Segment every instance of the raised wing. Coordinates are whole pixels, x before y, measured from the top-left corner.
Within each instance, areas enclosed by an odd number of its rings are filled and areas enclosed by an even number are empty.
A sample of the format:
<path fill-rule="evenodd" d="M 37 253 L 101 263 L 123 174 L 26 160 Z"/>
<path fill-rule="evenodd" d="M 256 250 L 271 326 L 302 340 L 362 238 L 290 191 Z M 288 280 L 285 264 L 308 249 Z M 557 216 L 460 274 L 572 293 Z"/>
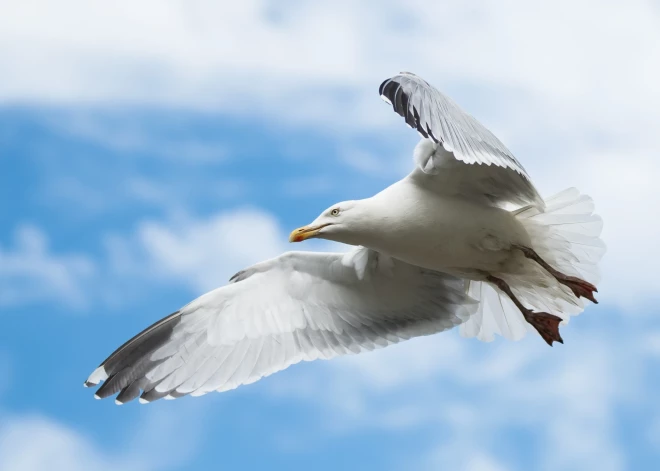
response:
<path fill-rule="evenodd" d="M 201 395 L 211 391 L 225 391 L 257 380 L 303 360 L 327 359 L 340 355 L 379 348 L 416 336 L 427 335 L 449 329 L 468 319 L 477 306 L 465 293 L 464 281 L 451 276 L 409 265 L 364 248 L 359 248 L 346 254 L 291 252 L 247 269 L 234 276 L 229 284 L 203 295 L 177 312 L 151 326 L 118 349 L 94 371 L 84 385 L 92 386 L 105 381 L 95 394 L 100 399 L 118 393 L 117 402 L 123 403 L 138 397 L 147 402 L 164 397 L 174 398 L 189 394 Z"/>
<path fill-rule="evenodd" d="M 478 121 L 460 108 L 457 104 L 419 77 L 411 73 L 404 72 L 384 81 L 379 88 L 380 95 L 408 124 L 422 135 L 423 140 L 416 150 L 416 164 L 425 175 L 440 175 L 448 170 L 454 173 L 449 180 L 459 179 L 463 191 L 472 192 L 477 198 L 482 197 L 496 204 L 508 203 L 544 205 L 542 200 L 523 167 L 502 142 Z M 447 154 L 466 165 L 448 165 Z"/>

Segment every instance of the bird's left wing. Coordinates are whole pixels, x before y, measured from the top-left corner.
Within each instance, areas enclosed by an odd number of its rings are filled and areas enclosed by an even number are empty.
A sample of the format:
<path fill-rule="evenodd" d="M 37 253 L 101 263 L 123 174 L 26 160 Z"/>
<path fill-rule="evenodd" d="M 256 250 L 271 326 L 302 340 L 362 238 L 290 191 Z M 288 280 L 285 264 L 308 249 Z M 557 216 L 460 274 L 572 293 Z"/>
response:
<path fill-rule="evenodd" d="M 253 266 L 235 275 L 229 284 L 206 294 L 145 330 L 119 348 L 94 371 L 85 384 L 89 387 L 105 381 L 95 394 L 103 398 L 119 393 L 116 402 L 123 403 L 140 396 L 143 401 L 226 390 L 250 383 L 303 360 L 326 359 L 340 355 L 378 348 L 412 337 L 431 334 L 451 328 L 468 319 L 477 306 L 465 293 L 464 281 L 446 274 L 430 271 L 395 260 L 368 249 L 358 248 L 346 254 L 291 252 Z"/>
<path fill-rule="evenodd" d="M 423 138 L 415 151 L 415 159 L 418 167 L 411 177 L 426 180 L 439 191 L 450 193 L 459 193 L 496 204 L 512 203 L 518 205 L 534 204 L 542 208 L 544 204 L 523 166 L 497 137 L 472 116 L 464 111 L 454 102 L 418 76 L 406 71 L 386 80 L 380 85 L 379 94 L 403 118 L 409 126 L 416 129 Z"/>

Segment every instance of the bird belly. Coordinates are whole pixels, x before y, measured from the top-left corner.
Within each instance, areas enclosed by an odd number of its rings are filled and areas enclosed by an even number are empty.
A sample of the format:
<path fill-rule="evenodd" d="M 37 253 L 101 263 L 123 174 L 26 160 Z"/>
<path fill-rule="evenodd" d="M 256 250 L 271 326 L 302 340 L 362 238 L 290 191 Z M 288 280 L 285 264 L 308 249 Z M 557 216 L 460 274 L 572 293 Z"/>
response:
<path fill-rule="evenodd" d="M 392 219 L 397 224 L 392 224 L 380 239 L 377 247 L 373 248 L 405 262 L 426 268 L 473 279 L 481 279 L 485 273 L 503 272 L 517 257 L 511 245 L 518 244 L 527 245 L 530 237 L 520 223 L 507 211 L 459 199 L 440 198 L 430 202 L 433 209 L 428 209 L 422 212 L 433 217 L 418 218 L 414 216 L 421 213 L 410 208 L 404 214 Z M 415 207 L 419 210 L 419 201 Z"/>
<path fill-rule="evenodd" d="M 481 274 L 501 271 L 512 256 L 511 251 L 511 244 L 506 244 L 501 240 L 490 234 L 484 235 L 481 239 L 477 237 L 467 237 L 454 233 L 441 234 L 434 240 L 419 241 L 413 245 L 408 245 L 405 249 L 384 247 L 380 251 L 384 252 L 393 257 L 411 264 L 434 270 L 475 278 L 481 278 Z"/>

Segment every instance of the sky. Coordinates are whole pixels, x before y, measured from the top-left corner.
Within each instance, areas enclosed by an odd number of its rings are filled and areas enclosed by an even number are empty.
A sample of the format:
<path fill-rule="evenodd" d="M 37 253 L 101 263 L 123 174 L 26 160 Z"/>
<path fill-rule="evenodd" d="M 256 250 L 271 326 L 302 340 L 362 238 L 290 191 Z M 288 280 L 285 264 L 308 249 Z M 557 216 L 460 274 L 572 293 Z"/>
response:
<path fill-rule="evenodd" d="M 660 323 L 657 243 L 660 163 L 657 130 L 660 111 L 660 4 L 648 0 L 595 0 L 432 2 L 418 0 L 154 1 L 0 1 L 0 375 L 0 471 L 244 469 L 523 470 L 651 470 L 660 458 Z M 412 167 L 412 150 L 418 138 L 377 96 L 379 83 L 400 71 L 413 71 L 446 93 L 498 135 L 525 166 L 543 195 L 549 196 L 573 185 L 593 197 L 605 224 L 603 238 L 609 249 L 603 261 L 599 301 L 561 330 L 565 343 L 551 349 L 534 334 L 518 342 L 463 339 L 456 330 L 410 341 L 367 354 L 301 364 L 233 392 L 141 405 L 96 401 L 81 382 L 116 347 L 139 330 L 227 280 L 237 270 L 289 249 L 287 234 L 336 201 L 367 197 L 406 174 Z M 306 249 L 328 248 L 311 240 Z"/>

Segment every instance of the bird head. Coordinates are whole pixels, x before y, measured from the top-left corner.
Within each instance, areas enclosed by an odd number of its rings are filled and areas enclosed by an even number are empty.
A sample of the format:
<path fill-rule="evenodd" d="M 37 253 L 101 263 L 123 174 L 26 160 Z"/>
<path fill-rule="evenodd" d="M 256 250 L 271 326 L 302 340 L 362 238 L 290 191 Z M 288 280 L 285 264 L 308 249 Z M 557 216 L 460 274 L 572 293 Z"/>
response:
<path fill-rule="evenodd" d="M 319 238 L 343 242 L 342 235 L 349 233 L 355 225 L 357 220 L 356 201 L 347 201 L 332 205 L 321 213 L 312 223 L 292 231 L 289 238 L 289 242 L 301 242 L 307 239 L 314 238 Z"/>

